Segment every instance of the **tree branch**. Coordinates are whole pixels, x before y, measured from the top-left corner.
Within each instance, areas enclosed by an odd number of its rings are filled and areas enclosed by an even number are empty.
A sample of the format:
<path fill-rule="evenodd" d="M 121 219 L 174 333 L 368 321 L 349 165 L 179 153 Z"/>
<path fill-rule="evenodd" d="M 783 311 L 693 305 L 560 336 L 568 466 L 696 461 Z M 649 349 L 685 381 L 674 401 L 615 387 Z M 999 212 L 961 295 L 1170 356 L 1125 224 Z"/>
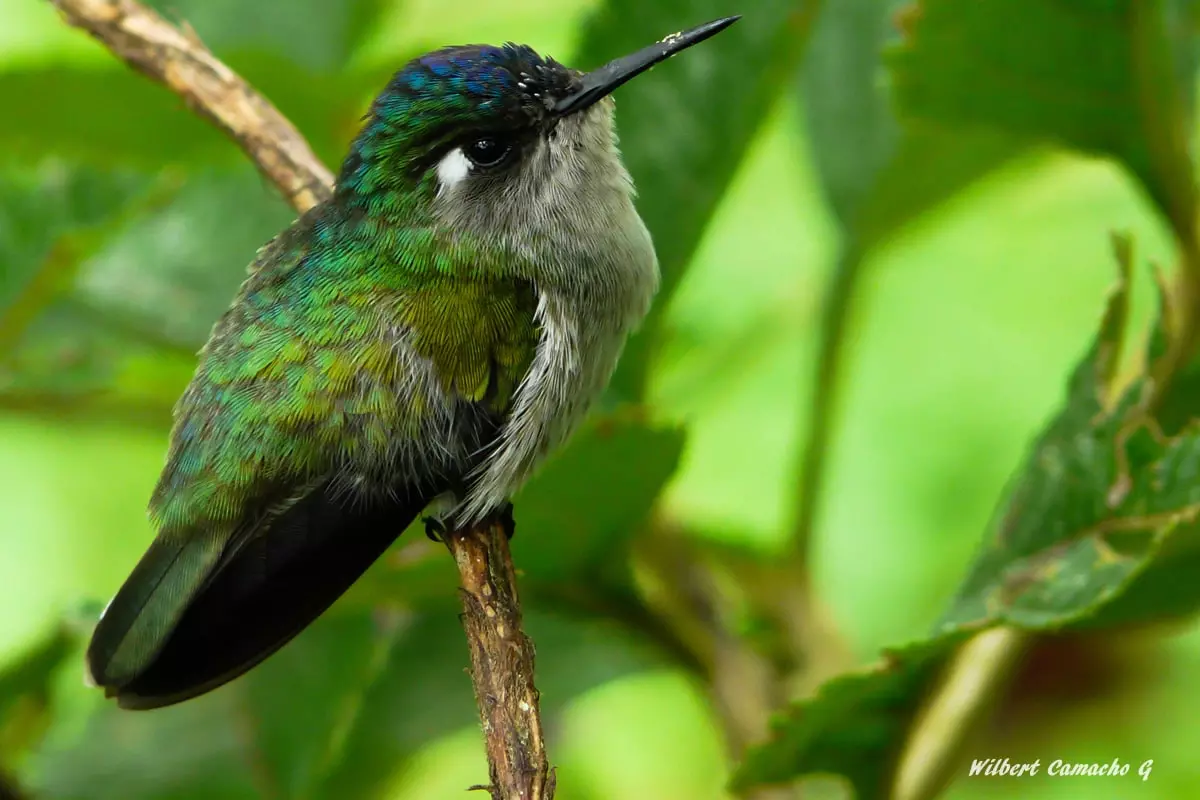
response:
<path fill-rule="evenodd" d="M 522 632 L 522 617 L 508 541 L 512 533 L 511 516 L 506 521 L 455 530 L 445 534 L 445 541 L 455 560 L 462 580 L 463 624 L 470 645 L 471 673 L 486 741 L 491 785 L 472 787 L 489 791 L 493 800 L 553 800 L 556 776 L 548 764 L 539 710 L 539 693 L 533 681 L 535 653 L 532 640 Z"/>
<path fill-rule="evenodd" d="M 69 25 L 83 29 L 129 65 L 175 92 L 199 115 L 216 125 L 237 143 L 297 212 L 302 213 L 332 195 L 333 174 L 318 160 L 304 138 L 273 105 L 209 52 L 192 31 L 183 32 L 134 0 L 51 0 Z M 471 670 L 487 745 L 491 782 L 486 788 L 495 800 L 553 800 L 554 772 L 548 768 L 534 680 L 534 648 L 521 629 L 521 615 L 508 539 L 511 533 L 511 518 L 506 525 L 498 523 L 447 532 L 444 538 L 458 565 L 463 588 L 464 626 L 471 650 Z"/>

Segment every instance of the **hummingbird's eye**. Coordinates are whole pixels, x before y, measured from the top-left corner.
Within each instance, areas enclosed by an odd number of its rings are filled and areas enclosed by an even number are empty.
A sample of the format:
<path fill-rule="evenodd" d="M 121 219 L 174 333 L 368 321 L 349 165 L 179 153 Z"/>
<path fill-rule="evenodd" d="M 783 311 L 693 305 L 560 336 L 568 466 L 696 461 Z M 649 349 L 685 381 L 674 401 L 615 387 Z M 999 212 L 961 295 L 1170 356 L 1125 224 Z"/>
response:
<path fill-rule="evenodd" d="M 509 156 L 513 149 L 511 143 L 496 137 L 481 137 L 470 142 L 464 149 L 465 154 L 475 166 L 487 168 L 497 166 Z"/>

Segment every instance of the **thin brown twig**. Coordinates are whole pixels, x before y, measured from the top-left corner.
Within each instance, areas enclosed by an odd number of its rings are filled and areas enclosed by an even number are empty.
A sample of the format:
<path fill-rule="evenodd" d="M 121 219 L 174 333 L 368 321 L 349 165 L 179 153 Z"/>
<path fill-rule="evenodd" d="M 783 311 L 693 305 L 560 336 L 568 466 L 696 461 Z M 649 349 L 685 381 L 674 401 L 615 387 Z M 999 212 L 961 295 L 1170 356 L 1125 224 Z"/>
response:
<path fill-rule="evenodd" d="M 533 681 L 535 653 L 533 642 L 522 630 L 522 615 L 508 542 L 513 530 L 509 519 L 451 531 L 443 537 L 457 564 L 462 581 L 463 625 L 470 645 L 471 673 L 486 741 L 491 784 L 472 788 L 488 790 L 493 800 L 552 800 L 555 789 L 555 774 L 548 764 L 539 710 L 539 693 Z"/>
<path fill-rule="evenodd" d="M 274 106 L 207 50 L 192 32 L 185 33 L 134 0 L 51 0 L 69 25 L 85 30 L 129 65 L 182 96 L 194 112 L 212 122 L 240 145 L 266 178 L 278 187 L 292 207 L 301 214 L 332 195 L 333 176 L 314 154 L 305 139 Z M 508 547 L 512 519 L 505 524 L 496 523 L 452 531 L 443 536 L 459 567 L 464 607 L 463 621 L 471 652 L 471 670 L 487 745 L 491 782 L 486 788 L 495 800 L 553 800 L 555 777 L 547 762 L 534 677 L 534 647 L 522 630 L 514 567 Z"/>
<path fill-rule="evenodd" d="M 746 640 L 734 634 L 730 599 L 710 565 L 693 542 L 661 522 L 658 529 L 638 543 L 638 557 L 657 585 L 649 592 L 659 612 L 668 618 L 694 650 L 696 660 L 702 665 L 715 710 L 721 722 L 728 756 L 734 760 L 742 758 L 747 747 L 765 736 L 769 714 L 783 699 L 777 675 L 771 663 L 753 650 Z"/>
<path fill-rule="evenodd" d="M 649 581 L 645 589 L 654 610 L 677 630 L 680 643 L 692 650 L 694 660 L 700 666 L 724 735 L 727 754 L 735 762 L 744 758 L 747 749 L 767 738 L 772 713 L 791 697 L 803 695 L 821 681 L 843 670 L 848 657 L 842 644 L 826 625 L 812 626 L 807 609 L 807 583 L 798 583 L 790 562 L 780 565 L 734 550 L 700 542 L 665 519 L 659 519 L 651 534 L 638 540 L 637 558 Z M 758 787 L 740 796 L 748 800 L 795 800 L 802 795 L 797 787 Z M 748 635 L 744 628 L 752 618 L 761 635 Z M 804 619 L 798 618 L 797 609 L 805 609 Z"/>

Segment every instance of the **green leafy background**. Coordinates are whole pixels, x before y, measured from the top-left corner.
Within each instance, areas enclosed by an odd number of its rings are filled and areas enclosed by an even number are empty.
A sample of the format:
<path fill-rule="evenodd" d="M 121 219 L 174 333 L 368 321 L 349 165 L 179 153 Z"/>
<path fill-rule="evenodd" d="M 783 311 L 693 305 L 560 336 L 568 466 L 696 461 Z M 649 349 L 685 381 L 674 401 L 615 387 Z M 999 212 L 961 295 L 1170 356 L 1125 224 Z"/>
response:
<path fill-rule="evenodd" d="M 907 731 L 950 657 L 971 633 L 1005 622 L 1039 635 L 965 757 L 1155 763 L 1152 779 L 958 779 L 948 797 L 1187 797 L 1200 791 L 1200 636 L 1190 618 L 1198 603 L 1196 367 L 1190 363 L 1165 400 L 1156 431 L 1140 411 L 1145 371 L 1166 349 L 1151 263 L 1174 275 L 1179 241 L 1195 240 L 1192 164 L 1197 8 L 1191 0 L 917 0 L 541 0 L 167 1 L 151 3 L 171 20 L 183 20 L 297 124 L 326 164 L 335 165 L 370 97 L 407 58 L 444 43 L 519 40 L 583 69 L 707 18 L 741 12 L 740 24 L 618 92 L 620 138 L 664 267 L 664 291 L 645 330 L 634 339 L 601 410 L 518 496 L 514 544 L 561 800 L 703 800 L 757 792 L 813 772 L 838 773 L 866 800 L 884 796 Z M 0 782 L 36 799 L 449 798 L 486 779 L 449 557 L 411 531 L 325 618 L 246 678 L 196 701 L 151 714 L 119 713 L 81 683 L 81 647 L 89 625 L 153 535 L 142 511 L 162 460 L 171 406 L 192 371 L 193 354 L 234 291 L 255 249 L 294 216 L 239 152 L 166 91 L 125 68 L 40 0 L 0 0 L 0 723 Z M 812 610 L 836 634 L 811 645 L 823 666 L 759 733 L 760 745 L 728 758 L 708 652 L 689 626 L 663 607 L 640 547 L 655 541 L 726 564 L 792 564 L 799 513 L 815 511 L 802 562 Z M 846 298 L 837 392 L 821 422 L 827 445 L 818 506 L 797 498 L 803 449 L 814 439 L 813 399 L 838 297 Z M 728 626 L 748 642 L 761 640 L 743 621 Z M 1117 503 L 1106 501 L 1121 476 L 1131 483 Z"/>

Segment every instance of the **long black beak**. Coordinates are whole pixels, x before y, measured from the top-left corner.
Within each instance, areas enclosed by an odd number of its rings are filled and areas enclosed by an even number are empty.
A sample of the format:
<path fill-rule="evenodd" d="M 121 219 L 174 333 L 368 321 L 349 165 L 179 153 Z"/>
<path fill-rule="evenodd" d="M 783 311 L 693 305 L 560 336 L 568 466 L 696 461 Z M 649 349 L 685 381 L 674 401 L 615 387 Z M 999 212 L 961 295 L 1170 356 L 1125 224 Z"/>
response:
<path fill-rule="evenodd" d="M 670 36 L 633 54 L 620 58 L 582 76 L 579 88 L 556 103 L 553 110 L 556 115 L 563 116 L 580 111 L 590 106 L 634 77 L 681 51 L 715 35 L 736 22 L 741 16 L 732 16 L 716 20 Z"/>

